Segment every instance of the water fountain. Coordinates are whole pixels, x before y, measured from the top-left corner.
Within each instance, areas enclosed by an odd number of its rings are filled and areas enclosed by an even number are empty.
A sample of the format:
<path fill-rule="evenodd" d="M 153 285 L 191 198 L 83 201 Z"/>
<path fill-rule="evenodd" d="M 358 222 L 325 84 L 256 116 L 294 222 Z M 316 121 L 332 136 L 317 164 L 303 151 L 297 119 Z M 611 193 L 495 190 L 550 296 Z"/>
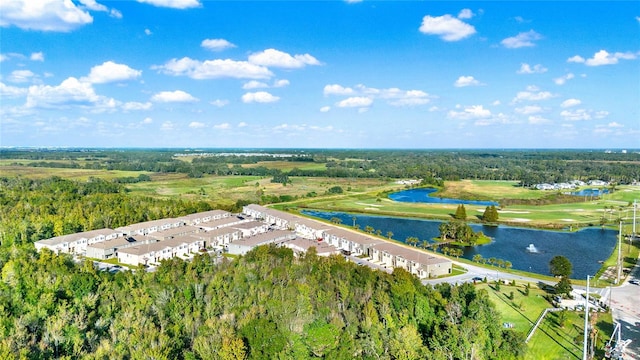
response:
<path fill-rule="evenodd" d="M 530 243 L 526 250 L 529 252 L 534 253 L 538 253 L 538 249 L 534 246 L 535 245 L 531 243 L 531 245 Z"/>

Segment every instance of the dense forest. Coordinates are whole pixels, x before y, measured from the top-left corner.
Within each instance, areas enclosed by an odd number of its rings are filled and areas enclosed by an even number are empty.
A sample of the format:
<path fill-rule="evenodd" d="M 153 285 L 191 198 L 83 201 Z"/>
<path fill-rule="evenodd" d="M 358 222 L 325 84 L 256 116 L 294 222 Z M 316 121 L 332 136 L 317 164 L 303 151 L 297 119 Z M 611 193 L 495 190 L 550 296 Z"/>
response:
<path fill-rule="evenodd" d="M 179 259 L 165 262 L 154 272 L 139 271 L 113 274 L 96 270 L 90 260 L 76 265 L 69 256 L 57 256 L 47 251 L 37 254 L 33 249 L 14 245 L 0 252 L 1 283 L 0 288 L 0 358 L 5 359 L 278 359 L 305 359 L 316 358 L 339 359 L 512 359 L 520 357 L 525 349 L 523 334 L 503 328 L 485 290 L 478 291 L 470 284 L 453 287 L 448 285 L 424 286 L 413 276 L 401 269 L 389 274 L 357 266 L 338 256 L 327 258 L 316 256 L 312 251 L 299 259 L 287 248 L 259 247 L 238 260 L 218 260 L 202 254 L 189 263 Z"/>
<path fill-rule="evenodd" d="M 356 177 L 369 178 L 422 178 L 433 184 L 432 179 L 452 180 L 467 179 L 520 181 L 523 186 L 530 186 L 534 184 L 598 179 L 625 185 L 640 179 L 640 152 L 607 152 L 600 150 L 317 150 L 309 149 L 263 150 L 264 154 L 254 151 L 240 150 L 230 153 L 226 150 L 213 151 L 207 156 L 195 156 L 191 162 L 180 160 L 186 158 L 173 156 L 180 151 L 175 149 L 161 150 L 50 150 L 0 150 L 0 159 L 27 159 L 32 161 L 28 166 L 60 167 L 161 172 L 167 173 L 175 172 L 188 174 L 193 177 L 199 177 L 205 174 L 222 175 L 245 175 L 272 176 L 280 174 L 281 170 L 264 166 L 246 167 L 241 165 L 275 160 L 324 165 L 319 169 L 309 169 L 295 168 L 287 172 L 288 176 Z M 274 157 L 274 153 L 287 156 Z"/>

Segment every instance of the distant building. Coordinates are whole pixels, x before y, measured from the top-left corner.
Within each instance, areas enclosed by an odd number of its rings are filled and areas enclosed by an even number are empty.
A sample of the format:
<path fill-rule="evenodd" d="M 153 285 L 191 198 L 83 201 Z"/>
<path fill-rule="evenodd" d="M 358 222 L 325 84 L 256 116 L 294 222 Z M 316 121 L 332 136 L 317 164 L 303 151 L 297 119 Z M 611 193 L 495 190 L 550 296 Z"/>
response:
<path fill-rule="evenodd" d="M 294 232 L 282 230 L 275 230 L 238 240 L 226 245 L 226 249 L 230 254 L 239 255 L 244 255 L 254 248 L 258 246 L 269 244 L 280 244 L 295 239 L 296 235 Z"/>
<path fill-rule="evenodd" d="M 35 242 L 34 245 L 37 251 L 41 251 L 43 248 L 47 248 L 53 252 L 58 253 L 67 253 L 80 255 L 85 253 L 88 245 L 114 239 L 123 235 L 119 231 L 106 228 L 54 237 L 53 238 L 40 240 Z"/>

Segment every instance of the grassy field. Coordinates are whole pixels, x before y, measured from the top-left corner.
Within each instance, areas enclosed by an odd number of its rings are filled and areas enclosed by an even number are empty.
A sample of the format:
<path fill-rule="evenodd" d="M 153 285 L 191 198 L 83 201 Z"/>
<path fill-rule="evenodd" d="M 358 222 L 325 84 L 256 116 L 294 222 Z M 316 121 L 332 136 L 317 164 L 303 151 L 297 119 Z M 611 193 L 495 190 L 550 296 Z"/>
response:
<path fill-rule="evenodd" d="M 322 163 L 304 162 L 282 161 L 264 161 L 253 164 L 243 164 L 242 167 L 245 168 L 254 168 L 262 166 L 271 169 L 278 169 L 284 172 L 287 172 L 295 168 L 303 170 L 326 170 L 326 164 Z"/>
<path fill-rule="evenodd" d="M 584 322 L 583 314 L 567 310 L 563 326 L 561 326 L 560 313 L 551 313 L 547 314 L 527 345 L 528 350 L 525 359 L 537 360 L 544 359 L 581 359 Z M 477 288 L 486 290 L 501 316 L 501 322 L 512 324 L 514 330 L 527 334 L 545 308 L 554 307 L 544 297 L 546 293 L 532 285 L 528 297 L 524 291 L 524 283 L 516 286 L 500 285 L 500 291 L 495 291 L 495 285 L 480 283 Z M 613 328 L 611 314 L 599 313 L 591 316 L 594 325 L 598 332 L 596 354 L 602 357 L 602 347 L 611 334 Z M 513 299 L 508 298 L 513 292 Z"/>
<path fill-rule="evenodd" d="M 100 178 L 109 180 L 124 177 L 136 177 L 141 174 L 150 174 L 149 172 L 131 171 L 109 170 L 74 169 L 60 168 L 30 167 L 26 166 L 0 165 L 0 176 L 5 176 L 10 177 L 17 176 L 21 176 L 25 178 L 40 179 L 54 176 L 58 176 L 67 179 L 82 181 L 86 180 L 90 177 Z"/>

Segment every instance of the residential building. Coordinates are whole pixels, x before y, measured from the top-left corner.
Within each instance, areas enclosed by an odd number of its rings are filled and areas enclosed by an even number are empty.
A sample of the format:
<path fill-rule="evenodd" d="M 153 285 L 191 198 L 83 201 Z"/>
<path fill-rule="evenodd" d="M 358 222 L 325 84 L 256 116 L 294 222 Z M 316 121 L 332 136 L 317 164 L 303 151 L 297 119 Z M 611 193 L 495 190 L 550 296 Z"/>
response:
<path fill-rule="evenodd" d="M 34 243 L 35 249 L 39 251 L 44 248 L 47 248 L 53 252 L 58 253 L 85 254 L 88 245 L 109 240 L 114 239 L 123 234 L 113 229 L 104 228 L 96 230 L 64 235 L 37 241 Z"/>
<path fill-rule="evenodd" d="M 229 244 L 225 247 L 228 253 L 236 255 L 244 255 L 257 246 L 269 244 L 279 244 L 296 238 L 296 234 L 294 232 L 282 230 L 275 230 L 240 239 Z"/>
<path fill-rule="evenodd" d="M 102 242 L 95 243 L 86 247 L 86 257 L 99 259 L 103 260 L 116 257 L 119 250 L 139 245 L 144 245 L 157 242 L 156 239 L 140 235 L 134 236 L 125 236 Z"/>

